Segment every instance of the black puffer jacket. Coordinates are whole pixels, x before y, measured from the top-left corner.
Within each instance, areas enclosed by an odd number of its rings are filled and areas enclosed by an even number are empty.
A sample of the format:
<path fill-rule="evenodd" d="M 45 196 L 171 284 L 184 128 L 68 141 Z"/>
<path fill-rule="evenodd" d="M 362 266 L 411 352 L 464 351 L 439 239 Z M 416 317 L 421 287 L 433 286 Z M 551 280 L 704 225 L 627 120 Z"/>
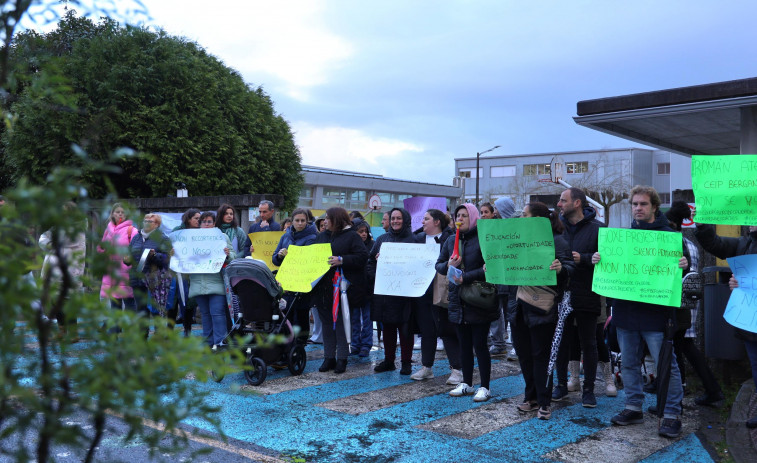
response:
<path fill-rule="evenodd" d="M 560 217 L 565 227 L 563 236 L 567 242 L 572 255 L 573 251 L 578 252 L 580 256 L 580 261 L 576 263 L 574 272 L 570 279 L 569 288 L 571 292 L 571 305 L 575 311 L 599 315 L 601 310 L 600 296 L 591 290 L 594 271 L 594 266 L 591 262 L 592 255 L 598 250 L 598 230 L 606 225 L 596 220 L 596 214 L 593 209 L 588 207 L 583 210 L 584 218 L 575 225 L 571 225 L 565 217 Z"/>
<path fill-rule="evenodd" d="M 477 226 L 460 235 L 459 251 L 462 257 L 463 284 L 470 283 L 474 281 L 485 281 L 484 262 L 478 238 Z M 469 324 L 488 323 L 492 321 L 480 317 L 477 312 L 467 309 L 459 297 L 459 286 L 449 282 L 449 305 L 448 309 L 449 321 L 456 324 Z M 436 264 L 436 269 L 439 274 L 446 275 L 448 270 L 448 262 L 454 249 L 455 235 L 453 234 L 445 241 Z"/>
<path fill-rule="evenodd" d="M 411 311 L 411 302 L 412 298 L 399 296 L 375 295 L 374 293 L 371 305 L 371 319 L 375 321 L 394 324 L 402 324 L 410 321 Z M 378 237 L 370 253 L 366 267 L 367 278 L 375 282 L 377 263 L 376 256 L 380 254 L 382 244 L 386 242 L 415 243 L 415 238 L 411 230 L 411 216 L 404 208 L 395 208 L 390 211 L 390 218 L 393 211 L 400 211 L 403 218 L 403 226 L 401 230 L 397 231 L 390 228 L 389 232 Z"/>
<path fill-rule="evenodd" d="M 666 322 L 670 314 L 670 307 L 661 305 L 618 299 L 614 299 L 613 310 L 613 323 L 616 327 L 632 331 L 665 331 Z M 633 229 L 674 232 L 665 216 L 657 211 L 653 223 L 633 221 L 631 227 Z M 687 248 L 682 244 L 684 257 L 690 260 Z M 682 270 L 681 278 L 688 272 L 688 268 Z"/>
<path fill-rule="evenodd" d="M 737 237 L 721 237 L 716 234 L 716 230 L 713 225 L 699 224 L 695 232 L 695 237 L 706 251 L 722 259 L 744 255 L 753 254 L 757 254 L 757 231 L 750 232 L 748 236 Z M 757 333 L 753 333 L 736 328 L 736 333 L 741 339 L 753 342 L 757 342 Z"/>
<path fill-rule="evenodd" d="M 315 243 L 331 243 L 332 256 L 341 256 L 343 260 L 341 266 L 344 276 L 350 283 L 347 293 L 349 303 L 351 308 L 363 307 L 366 302 L 366 286 L 364 269 L 368 254 L 360 236 L 351 227 L 332 234 L 329 230 L 322 232 L 316 237 Z M 320 307 L 330 307 L 333 302 L 333 279 L 337 266 L 329 270 L 321 279 L 314 290 L 312 303 Z"/>
<path fill-rule="evenodd" d="M 556 308 L 569 284 L 571 277 L 575 270 L 575 264 L 572 257 L 572 253 L 567 242 L 562 235 L 553 235 L 555 250 L 555 258 L 561 262 L 562 267 L 559 273 L 557 273 L 557 284 L 549 286 L 552 290 L 556 291 L 555 303 L 550 311 L 546 312 L 540 309 L 531 306 L 518 299 L 518 309 L 523 310 L 524 320 L 529 327 L 552 323 L 557 323 L 558 315 Z"/>

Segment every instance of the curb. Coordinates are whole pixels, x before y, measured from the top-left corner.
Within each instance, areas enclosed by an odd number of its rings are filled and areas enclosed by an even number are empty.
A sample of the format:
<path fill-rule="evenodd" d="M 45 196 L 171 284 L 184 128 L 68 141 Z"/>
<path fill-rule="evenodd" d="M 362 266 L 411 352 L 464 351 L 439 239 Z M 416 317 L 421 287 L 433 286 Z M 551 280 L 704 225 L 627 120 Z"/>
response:
<path fill-rule="evenodd" d="M 730 416 L 726 424 L 726 442 L 729 451 L 735 462 L 753 462 L 757 461 L 757 450 L 754 445 L 751 434 L 757 431 L 746 428 L 745 422 L 752 414 L 751 408 L 752 402 L 752 398 L 755 392 L 754 380 L 750 379 L 743 383 L 732 405 Z"/>

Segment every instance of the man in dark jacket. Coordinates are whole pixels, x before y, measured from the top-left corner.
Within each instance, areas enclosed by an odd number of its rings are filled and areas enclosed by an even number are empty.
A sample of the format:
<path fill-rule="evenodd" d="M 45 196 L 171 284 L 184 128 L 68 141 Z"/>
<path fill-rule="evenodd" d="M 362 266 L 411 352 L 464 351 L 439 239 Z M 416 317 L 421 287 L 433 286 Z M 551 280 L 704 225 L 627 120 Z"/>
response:
<path fill-rule="evenodd" d="M 613 424 L 622 426 L 643 423 L 642 407 L 644 398 L 641 370 L 643 359 L 643 341 L 645 341 L 657 365 L 664 338 L 664 332 L 669 312 L 669 307 L 635 301 L 616 299 L 613 309 L 613 322 L 617 329 L 617 335 L 623 357 L 622 372 L 626 398 L 625 409 L 610 420 Z M 648 186 L 635 186 L 630 193 L 633 217 L 632 229 L 673 232 L 665 216 L 660 213 L 660 198 L 655 189 Z M 663 418 L 660 423 L 658 432 L 661 436 L 673 438 L 680 436 L 682 424 L 680 420 L 683 392 L 680 375 L 675 355 L 673 356 L 670 368 L 670 380 Z M 684 256 L 679 259 L 679 268 L 688 269 L 688 259 Z M 597 264 L 602 256 L 597 252 L 592 257 L 592 263 Z"/>
<path fill-rule="evenodd" d="M 600 296 L 591 290 L 594 268 L 591 262 L 592 255 L 598 251 L 598 230 L 605 225 L 595 219 L 596 212 L 588 206 L 585 193 L 580 189 L 573 187 L 563 191 L 558 202 L 558 207 L 561 211 L 561 220 L 566 228 L 563 235 L 570 247 L 575 267 L 569 286 L 573 311 L 565 321 L 565 329 L 558 356 L 557 367 L 557 375 L 558 383 L 553 392 L 552 400 L 561 401 L 568 393 L 567 372 L 573 336 L 578 335 L 583 353 L 584 379 L 582 398 L 582 407 L 595 408 L 597 402 L 593 391 L 596 377 L 598 358 L 596 339 L 596 326 L 601 307 Z M 571 381 L 575 383 L 578 391 L 579 361 L 571 361 Z"/>
<path fill-rule="evenodd" d="M 721 259 L 750 254 L 757 254 L 757 226 L 750 226 L 748 236 L 737 237 L 721 237 L 717 235 L 714 225 L 698 224 L 695 233 L 695 237 L 706 251 Z M 736 328 L 737 337 L 743 340 L 752 369 L 753 382 L 757 385 L 757 334 Z M 747 428 L 757 428 L 757 415 L 746 421 Z M 732 276 L 729 282 L 729 286 L 731 290 L 738 287 L 738 281 Z"/>
<path fill-rule="evenodd" d="M 259 215 L 259 219 L 248 228 L 248 236 L 245 242 L 244 249 L 245 257 L 250 256 L 252 251 L 251 246 L 252 244 L 249 235 L 251 233 L 267 231 L 280 231 L 282 226 L 273 219 L 274 213 L 274 206 L 272 202 L 268 200 L 264 200 L 259 203 L 258 209 Z"/>

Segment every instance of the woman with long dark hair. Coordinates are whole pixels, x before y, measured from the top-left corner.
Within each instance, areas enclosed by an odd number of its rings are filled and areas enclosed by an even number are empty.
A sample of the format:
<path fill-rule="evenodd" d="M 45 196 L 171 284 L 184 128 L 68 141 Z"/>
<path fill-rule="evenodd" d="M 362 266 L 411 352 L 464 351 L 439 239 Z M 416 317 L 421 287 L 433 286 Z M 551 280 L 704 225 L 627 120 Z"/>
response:
<path fill-rule="evenodd" d="M 346 369 L 349 350 L 340 307 L 337 313 L 337 320 L 333 318 L 334 293 L 333 289 L 337 272 L 350 283 L 347 294 L 350 309 L 360 307 L 365 303 L 365 281 L 363 271 L 368 254 L 362 241 L 353 228 L 346 209 L 338 207 L 327 209 L 325 221 L 327 229 L 317 236 L 315 243 L 331 243 L 332 255 L 327 259 L 331 268 L 320 280 L 313 292 L 313 301 L 317 307 L 321 321 L 324 347 L 324 361 L 318 371 L 325 372 L 333 369 L 335 373 L 344 373 Z"/>
<path fill-rule="evenodd" d="M 182 276 L 181 280 L 175 278 L 176 285 L 183 284 L 183 292 L 187 300 L 183 301 L 179 293 L 178 285 L 174 294 L 178 304 L 178 317 L 177 322 L 181 320 L 184 330 L 184 336 L 187 337 L 191 334 L 192 325 L 194 321 L 196 310 L 196 302 L 188 300 L 189 288 L 189 275 Z M 173 229 L 172 232 L 185 229 L 195 229 L 200 228 L 200 221 L 201 211 L 196 208 L 190 208 L 182 215 L 181 224 Z"/>
<path fill-rule="evenodd" d="M 243 229 L 239 226 L 234 208 L 231 205 L 224 203 L 218 209 L 215 216 L 215 226 L 227 235 L 231 244 L 232 251 L 231 259 L 240 258 L 244 257 L 244 242 L 248 238 Z"/>
<path fill-rule="evenodd" d="M 365 284 L 365 303 L 362 307 L 351 309 L 351 316 L 352 331 L 351 344 L 351 353 L 364 357 L 368 356 L 373 344 L 373 322 L 370 315 L 371 303 L 373 295 L 373 287 L 369 284 Z M 353 217 L 352 221 L 358 235 L 364 243 L 367 252 L 370 252 L 374 243 L 370 230 L 370 226 L 363 218 Z M 358 211 L 353 211 L 352 215 L 356 213 Z"/>
<path fill-rule="evenodd" d="M 535 288 L 541 290 L 542 298 L 546 295 L 553 295 L 553 303 L 547 309 L 536 307 L 525 300 L 534 301 L 527 297 L 520 286 L 517 297 L 517 306 L 515 319 L 511 326 L 513 341 L 525 382 L 524 402 L 517 407 L 520 412 L 529 412 L 538 410 L 537 417 L 547 421 L 551 416 L 551 400 L 553 377 L 547 373 L 552 340 L 555 331 L 557 319 L 557 305 L 561 300 L 569 279 L 575 267 L 571 251 L 568 244 L 562 236 L 564 228 L 557 212 L 550 211 L 546 205 L 540 202 L 533 202 L 523 208 L 523 217 L 543 217 L 549 219 L 553 235 L 555 250 L 554 259 L 550 262 L 549 269 L 557 273 L 557 285 Z"/>

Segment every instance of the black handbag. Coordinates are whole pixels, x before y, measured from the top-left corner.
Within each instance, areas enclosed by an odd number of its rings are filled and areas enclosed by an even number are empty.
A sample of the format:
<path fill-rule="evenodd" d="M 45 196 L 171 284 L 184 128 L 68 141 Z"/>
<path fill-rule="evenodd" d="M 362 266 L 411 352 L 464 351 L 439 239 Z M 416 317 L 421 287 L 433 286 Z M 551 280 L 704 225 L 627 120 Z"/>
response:
<path fill-rule="evenodd" d="M 473 306 L 483 311 L 495 313 L 499 308 L 499 302 L 495 285 L 490 283 L 479 281 L 475 281 L 471 283 L 461 285 L 459 289 L 459 298 L 467 305 Z"/>

